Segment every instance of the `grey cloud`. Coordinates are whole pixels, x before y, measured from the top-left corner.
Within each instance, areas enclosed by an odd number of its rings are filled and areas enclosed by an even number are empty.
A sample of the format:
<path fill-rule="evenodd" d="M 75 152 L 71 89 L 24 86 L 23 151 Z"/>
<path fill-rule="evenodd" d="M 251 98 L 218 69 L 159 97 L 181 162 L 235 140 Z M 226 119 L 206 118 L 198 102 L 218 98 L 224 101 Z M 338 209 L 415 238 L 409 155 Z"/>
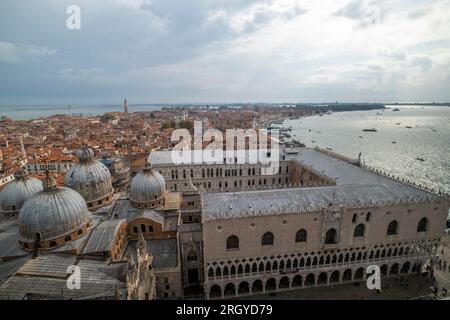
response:
<path fill-rule="evenodd" d="M 338 16 L 342 16 L 351 19 L 361 19 L 363 15 L 365 12 L 365 4 L 360 1 L 356 0 L 349 3 L 344 7 L 336 12 L 335 15 Z"/>
<path fill-rule="evenodd" d="M 50 49 L 45 46 L 40 46 L 32 44 L 28 44 L 20 43 L 17 44 L 9 42 L 4 42 L 0 41 L 0 62 L 6 63 L 17 62 L 21 60 L 28 61 L 40 61 L 45 58 L 56 54 L 57 51 L 54 49 Z"/>
<path fill-rule="evenodd" d="M 287 6 L 280 6 L 278 0 L 144 0 L 140 1 L 110 0 L 42 0 L 35 2 L 24 0 L 1 0 L 0 8 L 0 104 L 10 101 L 27 101 L 31 103 L 43 103 L 58 100 L 74 104 L 73 100 L 103 103 L 119 102 L 125 95 L 133 101 L 150 102 L 282 100 L 309 99 L 318 101 L 332 99 L 345 100 L 354 97 L 386 97 L 411 74 L 425 80 L 424 85 L 435 88 L 435 82 L 442 82 L 442 86 L 448 85 L 448 63 L 435 55 L 448 51 L 447 33 L 439 30 L 429 36 L 411 34 L 406 45 L 386 41 L 378 35 L 384 34 L 391 39 L 389 26 L 393 25 L 395 31 L 411 27 L 413 22 L 408 16 L 416 9 L 432 7 L 414 0 L 397 0 L 392 5 L 398 19 L 367 31 L 377 43 L 373 44 L 364 39 L 363 23 L 368 6 L 376 5 L 383 9 L 383 16 L 392 3 L 386 0 L 351 2 L 341 9 L 331 0 L 324 4 L 314 1 L 305 11 L 301 1 L 286 1 Z M 360 33 L 354 35 L 345 28 L 329 35 L 318 31 L 348 23 L 338 19 L 318 21 L 317 26 L 311 26 L 311 34 L 320 34 L 321 39 L 311 39 L 301 19 L 322 19 L 322 7 L 332 5 L 334 16 L 349 18 Z M 79 4 L 82 11 L 82 30 L 70 31 L 65 28 L 66 8 L 68 4 Z M 276 35 L 278 25 L 284 31 L 299 35 L 297 41 L 290 41 Z M 426 15 L 431 25 L 439 20 L 445 28 L 446 22 L 435 9 Z M 439 62 L 441 78 L 435 81 Z M 217 19 L 208 20 L 213 13 L 220 13 Z M 448 93 L 442 93 L 434 99 L 448 97 Z M 304 79 L 311 79 L 310 83 L 303 83 Z M 377 47 L 390 49 L 377 51 Z M 353 41 L 362 41 L 355 46 Z"/>
<path fill-rule="evenodd" d="M 368 27 L 372 25 L 380 24 L 384 10 L 382 5 L 383 3 L 382 1 L 376 2 L 378 1 L 362 1 L 356 0 L 349 3 L 345 6 L 336 12 L 335 12 L 334 16 L 347 18 L 353 20 L 354 22 L 355 29 L 363 29 Z"/>
<path fill-rule="evenodd" d="M 420 8 L 412 10 L 408 15 L 409 18 L 412 19 L 418 19 L 423 17 L 427 15 L 432 12 L 432 10 L 431 8 L 427 8 L 423 7 L 424 8 Z"/>
<path fill-rule="evenodd" d="M 412 57 L 411 66 L 415 67 L 419 67 L 423 69 L 429 69 L 431 68 L 433 64 L 433 60 L 429 57 L 424 55 L 416 55 Z"/>

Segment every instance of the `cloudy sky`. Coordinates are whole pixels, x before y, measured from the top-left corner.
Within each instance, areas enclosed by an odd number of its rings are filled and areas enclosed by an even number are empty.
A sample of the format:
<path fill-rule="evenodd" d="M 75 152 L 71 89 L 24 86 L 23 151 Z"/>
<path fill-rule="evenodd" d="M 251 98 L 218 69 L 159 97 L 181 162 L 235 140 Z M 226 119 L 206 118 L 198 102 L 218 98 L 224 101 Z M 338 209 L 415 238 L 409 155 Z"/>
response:
<path fill-rule="evenodd" d="M 333 0 L 157 0 L 0 0 L 0 105 L 15 104 L 59 104 L 119 103 L 126 96 L 131 103 L 214 102 L 249 102 L 390 101 L 450 101 L 450 0 L 379 0 L 373 1 Z M 74 4 L 81 8 L 81 30 L 70 30 L 66 28 L 67 7 Z"/>

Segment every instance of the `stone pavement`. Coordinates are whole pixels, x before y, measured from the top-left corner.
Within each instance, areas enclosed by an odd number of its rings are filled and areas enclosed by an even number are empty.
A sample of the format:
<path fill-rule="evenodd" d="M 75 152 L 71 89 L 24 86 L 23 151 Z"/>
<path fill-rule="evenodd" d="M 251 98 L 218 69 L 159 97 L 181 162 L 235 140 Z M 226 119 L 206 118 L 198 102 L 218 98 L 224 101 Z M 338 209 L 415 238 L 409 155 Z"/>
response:
<path fill-rule="evenodd" d="M 239 298 L 242 299 L 257 299 L 280 300 L 314 300 L 318 299 L 323 300 L 399 300 L 412 299 L 420 297 L 423 299 L 431 299 L 432 295 L 431 284 L 427 280 L 426 276 L 416 275 L 401 276 L 382 279 L 381 283 L 382 287 L 381 294 L 374 290 L 367 289 L 365 282 L 336 285 L 334 286 L 302 289 L 291 291 L 279 292 L 274 295 L 266 294 Z M 409 286 L 405 289 L 406 280 Z"/>

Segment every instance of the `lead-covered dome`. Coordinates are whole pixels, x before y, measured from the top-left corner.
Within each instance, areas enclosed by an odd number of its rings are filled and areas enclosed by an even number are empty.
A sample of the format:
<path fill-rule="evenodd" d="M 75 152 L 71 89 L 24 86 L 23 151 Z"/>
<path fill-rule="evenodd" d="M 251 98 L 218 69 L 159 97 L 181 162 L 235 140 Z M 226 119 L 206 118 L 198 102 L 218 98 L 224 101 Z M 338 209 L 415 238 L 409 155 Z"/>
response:
<path fill-rule="evenodd" d="M 5 216 L 15 216 L 20 210 L 25 201 L 37 192 L 41 191 L 43 189 L 41 181 L 37 179 L 28 176 L 28 173 L 25 169 L 21 168 L 14 175 L 15 179 L 11 182 L 6 185 L 0 193 L 0 215 Z"/>
<path fill-rule="evenodd" d="M 35 194 L 25 202 L 20 211 L 18 220 L 19 230 L 19 243 L 24 247 L 31 250 L 37 242 L 41 249 L 48 249 L 59 246 L 76 239 L 86 232 L 92 220 L 92 217 L 82 196 L 75 191 L 69 188 L 61 187 L 56 187 L 56 182 L 48 172 L 46 178 L 42 181 L 43 190 Z"/>
<path fill-rule="evenodd" d="M 152 169 L 151 165 L 147 162 L 146 165 L 142 171 L 140 172 L 132 179 L 130 187 L 130 197 L 131 202 L 135 207 L 140 208 L 153 208 L 163 204 L 164 202 L 164 196 L 166 192 L 166 185 L 164 177 L 158 172 Z"/>
<path fill-rule="evenodd" d="M 94 154 L 93 150 L 87 147 L 83 147 L 77 151 L 75 155 L 79 158 L 80 162 L 69 169 L 65 174 L 64 185 L 76 191 L 83 196 L 90 210 L 94 210 L 103 205 L 108 203 L 112 200 L 113 190 L 111 174 L 106 166 L 100 162 L 94 159 Z"/>

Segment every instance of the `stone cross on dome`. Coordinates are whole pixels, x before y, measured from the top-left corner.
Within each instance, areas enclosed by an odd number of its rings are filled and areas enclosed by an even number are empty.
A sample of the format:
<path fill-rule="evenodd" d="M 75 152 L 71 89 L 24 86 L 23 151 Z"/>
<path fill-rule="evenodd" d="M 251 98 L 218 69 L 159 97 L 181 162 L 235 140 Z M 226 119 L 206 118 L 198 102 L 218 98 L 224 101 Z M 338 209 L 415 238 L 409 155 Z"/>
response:
<path fill-rule="evenodd" d="M 144 166 L 143 171 L 144 172 L 151 172 L 153 169 L 152 164 L 148 161 L 147 160 Z"/>
<path fill-rule="evenodd" d="M 57 184 L 56 180 L 52 177 L 49 171 L 48 170 L 45 172 L 46 176 L 42 182 L 43 184 L 44 191 L 46 192 L 54 190 L 57 188 Z"/>
<path fill-rule="evenodd" d="M 19 180 L 23 181 L 29 179 L 27 170 L 23 167 L 21 167 L 14 173 L 14 177 L 18 182 Z"/>

